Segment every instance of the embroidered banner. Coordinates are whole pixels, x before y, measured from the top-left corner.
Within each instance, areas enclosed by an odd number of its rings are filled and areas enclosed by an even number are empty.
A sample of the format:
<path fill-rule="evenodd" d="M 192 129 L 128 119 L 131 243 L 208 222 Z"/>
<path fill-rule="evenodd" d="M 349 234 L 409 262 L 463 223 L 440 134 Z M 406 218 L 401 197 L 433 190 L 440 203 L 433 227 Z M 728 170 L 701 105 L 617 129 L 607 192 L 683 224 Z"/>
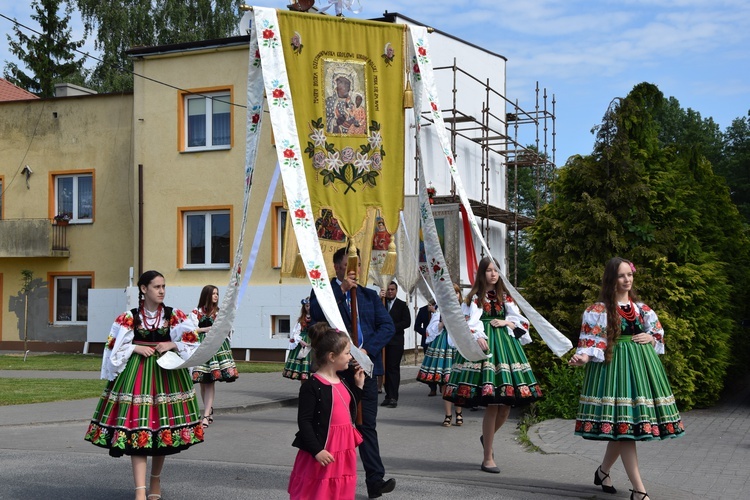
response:
<path fill-rule="evenodd" d="M 368 207 L 377 207 L 389 234 L 394 234 L 399 224 L 398 215 L 403 206 L 404 117 L 403 100 L 404 78 L 404 25 L 366 21 L 278 10 L 278 34 L 274 30 L 262 31 L 263 38 L 274 33 L 283 49 L 289 85 L 288 89 L 294 97 L 294 114 L 313 212 L 318 220 L 328 216 L 334 218 L 346 236 L 352 237 L 365 228 Z M 267 98 L 273 100 L 287 89 L 275 86 Z"/>

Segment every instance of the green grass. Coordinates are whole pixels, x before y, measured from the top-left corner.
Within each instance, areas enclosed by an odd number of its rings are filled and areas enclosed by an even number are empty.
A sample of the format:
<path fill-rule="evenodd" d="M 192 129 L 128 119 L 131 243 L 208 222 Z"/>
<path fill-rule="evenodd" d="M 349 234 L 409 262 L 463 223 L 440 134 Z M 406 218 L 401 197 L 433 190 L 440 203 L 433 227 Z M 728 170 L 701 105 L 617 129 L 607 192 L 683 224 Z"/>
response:
<path fill-rule="evenodd" d="M 8 355 L 0 355 L 0 370 L 24 370 L 47 371 L 100 371 L 102 357 L 98 354 L 29 354 L 24 362 L 23 354 L 10 354 Z M 259 373 L 282 372 L 284 363 L 264 362 L 254 362 L 236 361 L 239 373 Z"/>
<path fill-rule="evenodd" d="M 97 379 L 71 379 L 49 378 L 44 379 L 0 378 L 0 406 L 93 398 L 100 396 L 107 381 Z M 24 362 L 23 354 L 0 355 L 0 370 L 70 371 L 87 371 L 100 372 L 102 355 L 84 354 L 29 354 Z M 237 361 L 237 368 L 240 373 L 263 373 L 282 372 L 284 363 Z"/>
<path fill-rule="evenodd" d="M 0 406 L 13 405 L 93 398 L 100 396 L 106 384 L 104 380 L 43 379 L 0 378 Z"/>

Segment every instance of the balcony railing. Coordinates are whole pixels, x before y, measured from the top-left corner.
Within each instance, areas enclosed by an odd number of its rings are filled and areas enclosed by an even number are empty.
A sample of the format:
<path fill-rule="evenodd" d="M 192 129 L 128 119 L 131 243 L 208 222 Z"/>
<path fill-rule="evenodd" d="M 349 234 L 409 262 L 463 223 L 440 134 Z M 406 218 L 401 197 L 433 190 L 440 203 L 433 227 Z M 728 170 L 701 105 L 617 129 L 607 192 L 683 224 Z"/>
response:
<path fill-rule="evenodd" d="M 69 257 L 70 253 L 67 241 L 67 232 L 68 226 L 59 225 L 48 219 L 6 219 L 0 221 L 0 258 L 26 257 Z"/>

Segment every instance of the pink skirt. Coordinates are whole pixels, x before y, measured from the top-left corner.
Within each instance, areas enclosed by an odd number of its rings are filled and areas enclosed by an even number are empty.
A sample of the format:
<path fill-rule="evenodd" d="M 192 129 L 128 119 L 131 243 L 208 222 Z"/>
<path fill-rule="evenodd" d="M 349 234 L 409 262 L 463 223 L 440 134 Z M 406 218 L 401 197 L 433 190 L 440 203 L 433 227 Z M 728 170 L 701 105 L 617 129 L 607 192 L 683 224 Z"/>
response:
<path fill-rule="evenodd" d="M 326 448 L 334 456 L 334 461 L 325 467 L 318 463 L 313 455 L 303 450 L 299 450 L 295 460 L 288 488 L 291 500 L 354 500 L 357 480 L 356 473 L 357 462 L 356 447 L 363 441 L 360 433 L 349 423 L 330 426 Z"/>

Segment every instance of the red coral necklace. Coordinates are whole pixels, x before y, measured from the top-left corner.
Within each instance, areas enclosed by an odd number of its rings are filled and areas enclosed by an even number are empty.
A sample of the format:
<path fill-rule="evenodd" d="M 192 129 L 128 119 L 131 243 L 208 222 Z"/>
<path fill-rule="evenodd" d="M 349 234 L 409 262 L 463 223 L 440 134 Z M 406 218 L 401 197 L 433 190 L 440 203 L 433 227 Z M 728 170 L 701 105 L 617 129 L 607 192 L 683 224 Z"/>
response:
<path fill-rule="evenodd" d="M 617 310 L 619 315 L 627 321 L 631 322 L 635 321 L 636 317 L 636 313 L 634 303 L 633 305 L 632 299 L 629 299 L 629 306 L 627 312 L 623 307 L 618 304 Z"/>
<path fill-rule="evenodd" d="M 146 314 L 145 308 L 142 304 L 141 310 L 141 314 L 143 319 L 143 324 L 146 329 L 150 331 L 156 330 L 160 323 L 163 304 L 159 304 L 155 315 L 152 323 L 149 323 L 149 318 Z"/>

